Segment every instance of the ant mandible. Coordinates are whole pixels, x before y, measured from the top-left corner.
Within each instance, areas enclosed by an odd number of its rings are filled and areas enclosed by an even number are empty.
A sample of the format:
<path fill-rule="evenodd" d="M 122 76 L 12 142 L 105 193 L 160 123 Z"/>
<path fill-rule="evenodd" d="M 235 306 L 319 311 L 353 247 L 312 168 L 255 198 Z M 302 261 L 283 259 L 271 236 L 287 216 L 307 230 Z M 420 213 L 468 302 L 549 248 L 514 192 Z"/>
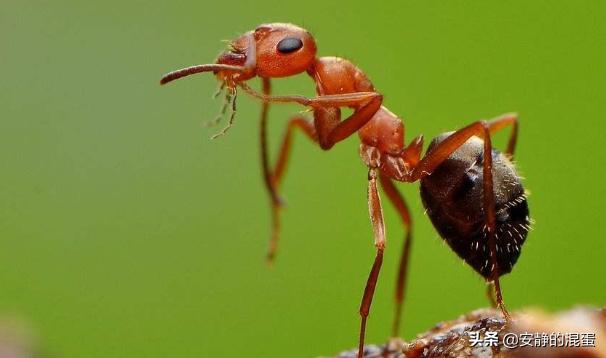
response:
<path fill-rule="evenodd" d="M 405 200 L 394 185 L 394 181 L 413 183 L 420 180 L 422 201 L 432 222 L 440 235 L 456 253 L 487 280 L 489 293 L 506 318 L 511 318 L 503 302 L 499 280 L 500 276 L 510 272 L 518 258 L 529 229 L 528 209 L 523 187 L 511 161 L 517 138 L 518 122 L 516 114 L 506 114 L 488 121 L 477 121 L 455 132 L 446 133 L 434 139 L 422 158 L 423 137 L 418 136 L 405 146 L 403 121 L 382 105 L 383 96 L 377 92 L 368 77 L 350 61 L 336 57 L 316 57 L 316 42 L 309 32 L 292 24 L 273 23 L 261 25 L 232 41 L 228 50 L 222 53 L 214 64 L 197 65 L 166 74 L 161 81 L 161 85 L 195 73 L 213 72 L 227 91 L 222 113 L 231 101 L 232 111 L 228 126 L 218 134 L 223 134 L 233 123 L 236 108 L 235 103 L 238 87 L 262 101 L 260 126 L 261 152 L 264 181 L 270 196 L 272 211 L 272 233 L 267 259 L 273 260 L 278 243 L 280 199 L 278 189 L 287 166 L 294 129 L 298 129 L 325 151 L 357 132 L 361 141 L 359 154 L 368 168 L 368 206 L 373 231 L 376 254 L 365 288 L 359 312 L 361 316 L 358 356 L 362 358 L 366 324 L 383 258 L 386 237 L 381 202 L 377 187 L 379 182 L 388 198 L 398 212 L 406 231 L 399 266 L 395 296 L 395 316 L 391 335 L 398 336 L 412 238 L 411 233 L 412 222 Z M 313 110 L 313 122 L 298 115 L 290 119 L 274 167 L 269 165 L 266 135 L 267 115 L 271 102 L 298 103 Z M 297 75 L 306 71 L 315 83 L 317 96 L 312 98 L 300 96 L 271 96 L 270 79 Z M 512 127 L 507 149 L 504 154 L 492 148 L 490 135 L 507 127 Z M 257 76 L 262 80 L 262 94 L 255 91 L 245 83 Z M 341 121 L 341 108 L 352 108 L 353 114 Z"/>

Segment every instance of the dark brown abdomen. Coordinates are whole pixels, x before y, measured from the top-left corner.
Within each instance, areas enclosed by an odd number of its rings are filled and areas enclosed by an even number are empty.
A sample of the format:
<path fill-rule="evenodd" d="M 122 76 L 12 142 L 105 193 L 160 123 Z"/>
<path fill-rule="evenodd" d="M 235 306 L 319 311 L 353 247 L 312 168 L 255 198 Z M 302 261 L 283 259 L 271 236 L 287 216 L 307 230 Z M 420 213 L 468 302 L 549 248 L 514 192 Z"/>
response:
<path fill-rule="evenodd" d="M 430 175 L 421 180 L 421 197 L 428 215 L 439 234 L 454 251 L 483 277 L 490 280 L 492 264 L 490 258 L 483 203 L 483 172 L 482 159 L 483 143 L 481 139 L 473 137 L 447 159 Z M 530 223 L 528 207 L 523 187 L 512 163 L 500 151 L 492 150 L 493 176 L 496 217 L 497 268 L 499 276 L 510 272 L 520 256 L 522 246 L 526 239 Z M 433 140 L 428 149 L 429 152 L 438 143 L 445 139 L 451 133 L 446 133 Z"/>

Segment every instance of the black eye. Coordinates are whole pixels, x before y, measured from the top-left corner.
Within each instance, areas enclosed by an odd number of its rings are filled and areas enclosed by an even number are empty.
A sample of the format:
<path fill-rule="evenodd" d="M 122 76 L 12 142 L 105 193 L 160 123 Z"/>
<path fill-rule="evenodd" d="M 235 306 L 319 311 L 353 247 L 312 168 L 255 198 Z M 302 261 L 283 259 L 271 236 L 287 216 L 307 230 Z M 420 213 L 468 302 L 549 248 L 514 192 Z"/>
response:
<path fill-rule="evenodd" d="M 298 38 L 294 38 L 290 37 L 282 40 L 278 43 L 277 48 L 280 53 L 287 54 L 298 50 L 303 47 L 303 41 Z"/>

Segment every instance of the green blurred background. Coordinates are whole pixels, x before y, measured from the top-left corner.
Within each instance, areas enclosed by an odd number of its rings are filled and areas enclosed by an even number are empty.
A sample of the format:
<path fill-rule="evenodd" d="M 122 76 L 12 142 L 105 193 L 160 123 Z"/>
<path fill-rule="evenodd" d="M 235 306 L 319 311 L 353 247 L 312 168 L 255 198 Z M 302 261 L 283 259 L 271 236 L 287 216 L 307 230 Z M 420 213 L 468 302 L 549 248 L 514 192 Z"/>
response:
<path fill-rule="evenodd" d="M 219 129 L 203 129 L 200 123 L 216 114 L 221 103 L 210 98 L 217 85 L 211 75 L 200 75 L 162 88 L 157 84 L 162 73 L 188 65 L 213 61 L 225 41 L 264 22 L 294 22 L 315 34 L 320 54 L 349 57 L 368 74 L 385 97 L 385 105 L 406 120 L 407 139 L 423 132 L 427 138 L 507 111 L 519 111 L 521 123 L 517 160 L 530 195 L 530 210 L 536 222 L 514 272 L 503 279 L 505 298 L 511 309 L 537 305 L 553 311 L 581 303 L 600 305 L 605 303 L 603 214 L 606 51 L 605 4 L 598 1 L 394 1 L 374 4 L 367 1 L 244 1 L 102 2 L 3 0 L 0 20 L 0 314 L 21 317 L 36 332 L 45 351 L 55 357 L 277 357 L 287 352 L 294 358 L 334 353 L 356 345 L 359 301 L 374 254 L 365 198 L 366 170 L 358 157 L 355 136 L 325 153 L 297 135 L 292 163 L 282 190 L 289 206 L 283 215 L 282 243 L 277 263 L 271 270 L 263 263 L 269 234 L 268 204 L 260 174 L 258 139 L 259 103 L 242 94 L 235 126 L 225 137 L 212 141 L 208 138 Z M 482 280 L 443 244 L 423 213 L 416 185 L 400 184 L 415 216 L 415 238 L 403 332 L 406 339 L 436 323 L 487 304 Z M 394 210 L 386 205 L 388 248 L 369 323 L 368 342 L 384 342 L 390 330 L 395 272 L 403 231 Z M 275 151 L 288 116 L 302 109 L 284 105 L 271 109 L 271 144 Z M 276 93 L 313 95 L 313 84 L 306 76 L 275 81 Z M 502 146 L 506 140 L 502 134 L 495 141 Z"/>

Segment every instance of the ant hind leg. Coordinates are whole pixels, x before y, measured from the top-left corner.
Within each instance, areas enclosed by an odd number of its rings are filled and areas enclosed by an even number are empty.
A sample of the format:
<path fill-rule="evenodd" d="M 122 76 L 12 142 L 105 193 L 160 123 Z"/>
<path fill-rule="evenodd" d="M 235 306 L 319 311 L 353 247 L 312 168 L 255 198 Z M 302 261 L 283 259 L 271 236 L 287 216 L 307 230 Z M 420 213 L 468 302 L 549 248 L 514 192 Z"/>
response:
<path fill-rule="evenodd" d="M 492 168 L 492 149 L 491 134 L 509 125 L 513 126 L 514 130 L 509 143 L 508 153 L 512 154 L 514 149 L 517 118 L 513 115 L 506 115 L 490 121 L 477 121 L 455 132 L 438 145 L 415 166 L 408 180 L 412 182 L 432 173 L 436 168 L 472 136 L 477 136 L 483 139 L 483 205 L 485 212 L 486 228 L 488 232 L 488 243 L 491 265 L 491 273 L 489 281 L 494 283 L 494 287 L 496 303 L 507 320 L 512 319 L 504 304 L 499 280 L 500 272 L 497 261 L 496 238 L 496 220 Z"/>
<path fill-rule="evenodd" d="M 496 308 L 498 307 L 495 295 L 494 283 L 492 281 L 488 281 L 486 284 L 486 295 L 489 302 L 492 308 Z"/>

